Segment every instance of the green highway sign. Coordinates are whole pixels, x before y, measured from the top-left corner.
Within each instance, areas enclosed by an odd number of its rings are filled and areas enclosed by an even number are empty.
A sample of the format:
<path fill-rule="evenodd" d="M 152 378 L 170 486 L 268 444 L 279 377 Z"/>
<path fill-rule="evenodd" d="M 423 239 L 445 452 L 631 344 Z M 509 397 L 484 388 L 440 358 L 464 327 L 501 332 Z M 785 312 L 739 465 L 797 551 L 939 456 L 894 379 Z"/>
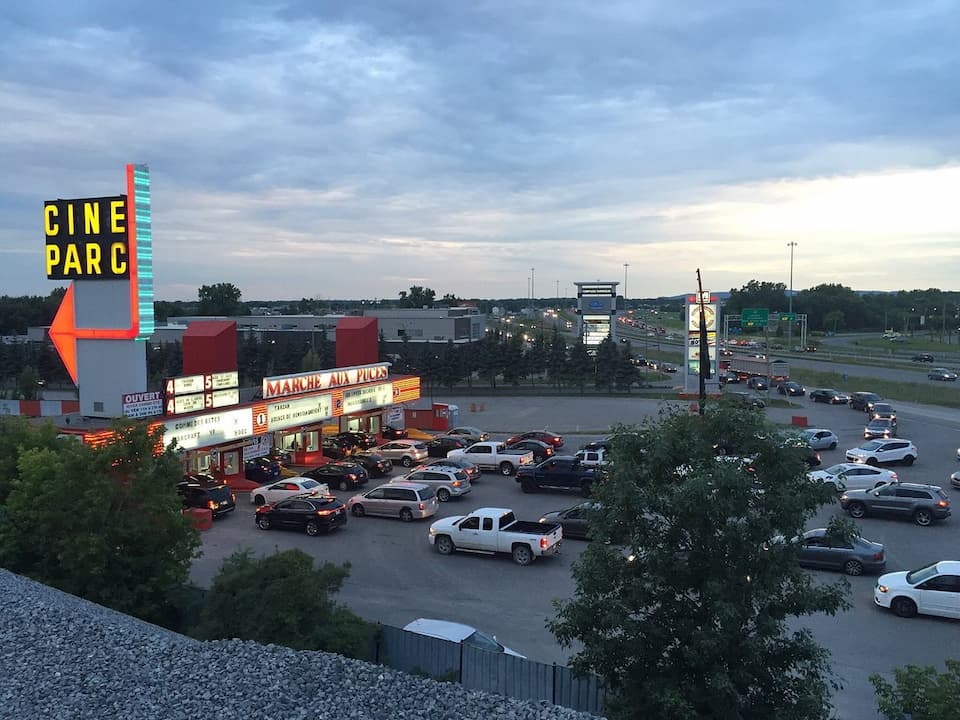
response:
<path fill-rule="evenodd" d="M 779 316 L 781 320 L 792 321 L 796 321 L 796 313 L 781 313 Z"/>
<path fill-rule="evenodd" d="M 769 321 L 769 310 L 766 308 L 744 308 L 741 313 L 741 324 L 747 327 L 764 327 L 768 325 Z"/>

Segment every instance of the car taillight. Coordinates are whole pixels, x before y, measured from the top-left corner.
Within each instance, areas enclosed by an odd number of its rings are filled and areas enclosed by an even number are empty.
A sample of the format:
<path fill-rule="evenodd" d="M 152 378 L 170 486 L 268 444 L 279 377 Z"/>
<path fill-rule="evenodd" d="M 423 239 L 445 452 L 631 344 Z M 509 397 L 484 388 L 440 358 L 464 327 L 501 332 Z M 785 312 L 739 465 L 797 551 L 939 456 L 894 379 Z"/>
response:
<path fill-rule="evenodd" d="M 419 502 L 421 503 L 418 503 L 418 509 L 421 511 L 425 510 L 425 505 L 423 502 Z"/>
<path fill-rule="evenodd" d="M 896 482 L 898 479 L 898 474 L 892 471 L 890 473 L 890 477 L 893 482 Z"/>
<path fill-rule="evenodd" d="M 326 510 L 318 510 L 316 514 L 322 517 L 331 515 L 335 513 L 337 511 L 328 509 Z"/>
<path fill-rule="evenodd" d="M 881 552 L 883 551 L 875 553 L 871 558 L 875 561 L 882 561 L 884 557 L 883 552 Z"/>
<path fill-rule="evenodd" d="M 540 538 L 540 548 L 542 549 L 546 549 L 548 545 L 548 540 L 546 536 Z"/>
<path fill-rule="evenodd" d="M 949 505 L 949 501 L 945 500 L 940 500 L 937 504 L 938 507 L 946 507 Z"/>
<path fill-rule="evenodd" d="M 450 484 L 454 487 L 460 487 L 461 485 L 461 481 L 457 480 L 455 480 Z"/>
<path fill-rule="evenodd" d="M 355 474 L 348 474 L 347 477 L 351 480 L 355 480 L 357 479 L 357 475 Z"/>
<path fill-rule="evenodd" d="M 209 509 L 214 510 L 212 509 L 216 509 L 217 505 L 216 501 L 210 500 L 209 500 L 207 504 Z"/>

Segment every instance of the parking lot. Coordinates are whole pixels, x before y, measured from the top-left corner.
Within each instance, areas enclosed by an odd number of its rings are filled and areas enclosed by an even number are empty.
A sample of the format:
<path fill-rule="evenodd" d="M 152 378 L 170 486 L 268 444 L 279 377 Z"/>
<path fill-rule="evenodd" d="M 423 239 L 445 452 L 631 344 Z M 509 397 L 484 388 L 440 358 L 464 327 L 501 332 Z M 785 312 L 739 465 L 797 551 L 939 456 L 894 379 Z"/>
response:
<path fill-rule="evenodd" d="M 527 567 L 516 566 L 509 558 L 466 554 L 439 556 L 426 541 L 430 520 L 408 523 L 382 518 L 350 518 L 347 528 L 315 539 L 299 533 L 257 530 L 247 495 L 239 496 L 237 511 L 203 534 L 203 556 L 194 563 L 193 580 L 208 584 L 225 556 L 246 546 L 258 554 L 300 547 L 320 560 L 351 563 L 351 575 L 337 599 L 368 619 L 401 626 L 418 617 L 435 617 L 472 624 L 497 635 L 500 640 L 538 661 L 567 663 L 568 657 L 545 628 L 544 621 L 553 615 L 551 599 L 569 597 L 574 588 L 569 570 L 586 543 L 565 539 L 560 557 L 542 559 Z M 875 577 L 850 578 L 852 609 L 835 617 L 819 616 L 800 620 L 832 654 L 832 665 L 846 687 L 834 698 L 838 714 L 845 719 L 877 717 L 868 674 L 908 663 L 942 665 L 943 658 L 959 656 L 960 621 L 931 618 L 901 619 L 874 607 L 872 596 Z M 663 403 L 651 400 L 594 397 L 528 398 L 435 398 L 461 406 L 461 424 L 477 425 L 499 440 L 516 431 L 545 428 L 563 434 L 567 440 L 561 454 L 602 436 L 611 424 L 637 422 L 656 413 Z M 901 436 L 915 441 L 921 456 L 913 467 L 895 467 L 902 481 L 938 483 L 950 494 L 948 476 L 955 470 L 960 421 L 956 412 L 897 404 Z M 909 522 L 868 517 L 859 522 L 864 537 L 887 545 L 888 571 L 914 568 L 934 560 L 959 558 L 957 517 L 924 529 Z M 461 514 L 480 506 L 511 507 L 520 519 L 537 520 L 543 512 L 575 505 L 581 497 L 557 492 L 523 495 L 513 478 L 486 472 L 466 497 L 440 505 L 438 517 Z M 769 408 L 766 412 L 774 422 L 789 423 L 793 416 L 806 416 L 809 425 L 831 428 L 842 440 L 837 450 L 821 452 L 824 467 L 844 460 L 844 450 L 860 443 L 866 415 L 843 406 L 815 405 L 805 398 L 793 398 L 799 409 Z M 822 527 L 839 506 L 825 507 L 809 526 Z M 470 413 L 469 404 L 484 405 L 484 412 Z M 334 492 L 344 501 L 354 493 Z M 838 577 L 831 573 L 818 573 L 827 580 Z"/>

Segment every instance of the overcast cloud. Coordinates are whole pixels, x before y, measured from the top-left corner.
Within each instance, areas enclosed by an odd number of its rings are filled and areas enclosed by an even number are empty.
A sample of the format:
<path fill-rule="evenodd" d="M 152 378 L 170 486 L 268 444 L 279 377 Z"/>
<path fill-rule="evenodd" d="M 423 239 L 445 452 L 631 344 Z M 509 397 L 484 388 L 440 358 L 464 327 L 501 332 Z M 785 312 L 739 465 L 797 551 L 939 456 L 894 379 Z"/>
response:
<path fill-rule="evenodd" d="M 498 0 L 442 3 L 405 0 L 153 2 L 12 1 L 0 8 L 0 279 L 0 294 L 45 294 L 57 284 L 46 280 L 43 265 L 42 200 L 122 193 L 124 163 L 147 162 L 153 178 L 156 298 L 193 299 L 200 284 L 233 281 L 246 299 L 394 297 L 414 283 L 463 297 L 523 297 L 534 267 L 538 297 L 569 293 L 575 280 L 622 280 L 628 262 L 628 296 L 672 295 L 692 290 L 698 266 L 708 288 L 726 291 L 753 278 L 788 282 L 789 241 L 796 241 L 794 287 L 836 281 L 859 289 L 958 288 L 960 135 L 960 10 L 953 0 L 910 2 L 617 2 Z"/>

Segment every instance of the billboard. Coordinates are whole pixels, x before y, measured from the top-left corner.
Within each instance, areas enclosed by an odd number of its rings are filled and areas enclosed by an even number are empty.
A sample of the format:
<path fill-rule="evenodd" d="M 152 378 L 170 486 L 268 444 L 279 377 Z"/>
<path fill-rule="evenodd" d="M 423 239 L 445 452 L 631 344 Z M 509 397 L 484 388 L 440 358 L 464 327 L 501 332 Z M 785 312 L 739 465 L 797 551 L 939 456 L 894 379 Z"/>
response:
<path fill-rule="evenodd" d="M 53 280 L 113 280 L 130 278 L 130 267 L 127 214 L 128 210 L 126 195 L 80 199 L 62 199 L 46 201 L 43 208 L 46 267 L 47 278 Z"/>

